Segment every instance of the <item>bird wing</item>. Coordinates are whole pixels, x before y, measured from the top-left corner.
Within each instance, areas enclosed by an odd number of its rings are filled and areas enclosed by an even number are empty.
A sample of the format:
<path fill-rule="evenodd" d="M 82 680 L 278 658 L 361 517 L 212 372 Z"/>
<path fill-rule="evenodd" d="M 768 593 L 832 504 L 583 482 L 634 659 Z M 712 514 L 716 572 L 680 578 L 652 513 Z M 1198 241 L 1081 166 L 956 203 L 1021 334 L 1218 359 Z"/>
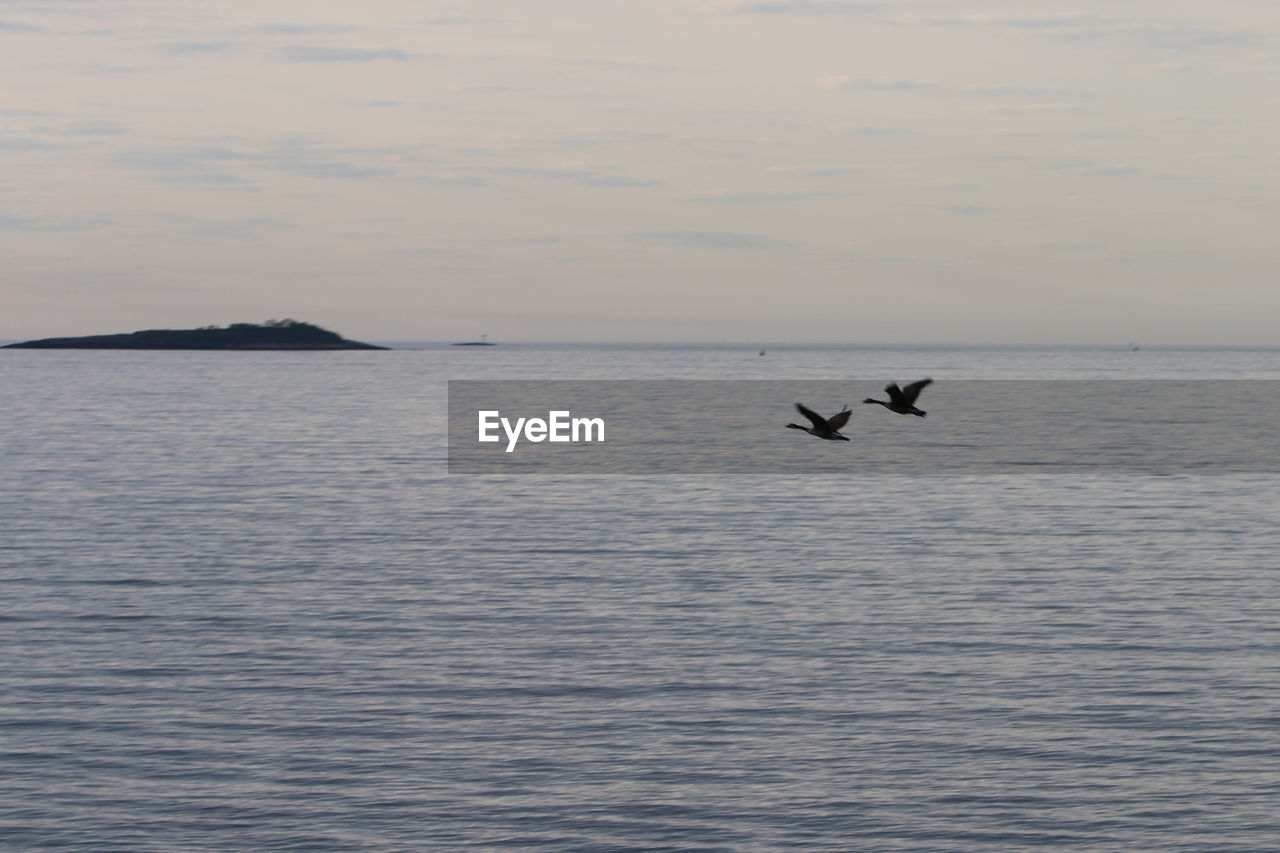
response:
<path fill-rule="evenodd" d="M 899 403 L 903 401 L 903 393 L 896 382 L 895 382 L 885 386 L 884 390 L 889 396 L 892 403 Z"/>
<path fill-rule="evenodd" d="M 795 403 L 796 409 L 805 417 L 810 420 L 815 428 L 822 429 L 827 428 L 827 421 L 821 416 L 806 407 L 803 404 Z"/>
<path fill-rule="evenodd" d="M 851 415 L 851 411 L 847 409 L 837 414 L 832 416 L 827 422 L 832 431 L 838 431 L 846 425 Z"/>
<path fill-rule="evenodd" d="M 923 389 L 932 382 L 932 378 L 926 378 L 910 384 L 901 389 L 901 393 L 908 404 L 913 404 Z"/>

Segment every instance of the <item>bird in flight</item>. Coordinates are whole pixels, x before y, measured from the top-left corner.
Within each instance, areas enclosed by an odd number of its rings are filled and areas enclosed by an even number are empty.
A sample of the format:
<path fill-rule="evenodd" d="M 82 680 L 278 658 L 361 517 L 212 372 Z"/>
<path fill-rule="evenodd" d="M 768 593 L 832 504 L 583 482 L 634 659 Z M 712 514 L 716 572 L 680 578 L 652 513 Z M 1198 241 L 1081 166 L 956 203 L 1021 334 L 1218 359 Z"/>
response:
<path fill-rule="evenodd" d="M 864 399 L 864 403 L 873 403 L 881 405 L 894 412 L 901 414 L 909 414 L 922 417 L 926 416 L 926 412 L 916 407 L 915 403 L 923 388 L 931 383 L 933 379 L 925 378 L 900 388 L 896 382 L 890 384 L 884 388 L 890 399 L 885 401 L 868 398 Z"/>
<path fill-rule="evenodd" d="M 810 421 L 813 425 L 808 427 L 793 423 L 788 423 L 785 427 L 804 431 L 819 438 L 836 441 L 850 441 L 847 437 L 838 432 L 848 421 L 852 411 L 847 408 L 828 419 L 824 418 L 800 403 L 796 403 L 796 409 Z"/>

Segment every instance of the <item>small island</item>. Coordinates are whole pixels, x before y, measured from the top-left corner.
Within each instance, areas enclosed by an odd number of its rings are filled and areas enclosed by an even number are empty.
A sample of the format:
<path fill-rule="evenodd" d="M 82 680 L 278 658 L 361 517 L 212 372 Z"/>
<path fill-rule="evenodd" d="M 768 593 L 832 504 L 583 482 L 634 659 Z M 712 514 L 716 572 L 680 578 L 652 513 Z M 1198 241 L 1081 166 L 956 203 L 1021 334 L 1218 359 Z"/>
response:
<path fill-rule="evenodd" d="M 482 335 L 480 341 L 470 341 L 453 343 L 452 346 L 496 346 L 487 340 L 487 335 Z"/>
<path fill-rule="evenodd" d="M 147 330 L 130 333 L 61 338 L 50 338 L 10 344 L 5 348 L 161 349 L 209 350 L 383 350 L 388 348 L 346 339 L 335 333 L 312 324 L 291 319 L 269 320 L 262 324 L 235 323 L 223 328 L 211 326 L 188 330 Z"/>

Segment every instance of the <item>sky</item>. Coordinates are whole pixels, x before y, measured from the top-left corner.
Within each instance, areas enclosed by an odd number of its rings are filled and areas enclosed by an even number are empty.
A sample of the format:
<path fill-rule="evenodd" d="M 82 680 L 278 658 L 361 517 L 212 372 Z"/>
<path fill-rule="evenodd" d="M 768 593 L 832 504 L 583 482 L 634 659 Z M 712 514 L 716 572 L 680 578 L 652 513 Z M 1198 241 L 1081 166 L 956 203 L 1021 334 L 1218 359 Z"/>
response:
<path fill-rule="evenodd" d="M 999 0 L 871 2 L 832 0 L 483 0 L 469 2 L 285 0 L 0 0 L 0 338 L 15 339 L 299 318 L 369 341 L 621 341 L 889 343 L 1280 344 L 1280 9 L 1270 0 Z"/>

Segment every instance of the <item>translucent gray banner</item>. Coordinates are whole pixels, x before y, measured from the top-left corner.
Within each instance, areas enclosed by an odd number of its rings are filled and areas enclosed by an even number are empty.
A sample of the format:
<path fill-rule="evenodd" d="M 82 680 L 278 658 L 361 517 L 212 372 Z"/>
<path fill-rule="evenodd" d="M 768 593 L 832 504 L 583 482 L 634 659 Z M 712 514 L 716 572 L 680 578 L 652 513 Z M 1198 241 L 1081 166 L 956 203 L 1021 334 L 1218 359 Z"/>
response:
<path fill-rule="evenodd" d="M 892 402 L 881 381 L 708 380 L 520 381 L 449 381 L 449 472 L 465 474 L 708 474 L 831 473 L 970 474 L 1082 472 L 1136 472 L 1154 474 L 1280 473 L 1280 380 L 1191 380 L 937 381 L 924 388 L 915 405 L 928 415 L 902 414 L 864 401 L 865 397 Z M 848 421 L 838 432 L 849 441 L 823 439 L 786 425 L 815 426 L 794 407 L 797 401 L 827 419 L 848 408 Z"/>

